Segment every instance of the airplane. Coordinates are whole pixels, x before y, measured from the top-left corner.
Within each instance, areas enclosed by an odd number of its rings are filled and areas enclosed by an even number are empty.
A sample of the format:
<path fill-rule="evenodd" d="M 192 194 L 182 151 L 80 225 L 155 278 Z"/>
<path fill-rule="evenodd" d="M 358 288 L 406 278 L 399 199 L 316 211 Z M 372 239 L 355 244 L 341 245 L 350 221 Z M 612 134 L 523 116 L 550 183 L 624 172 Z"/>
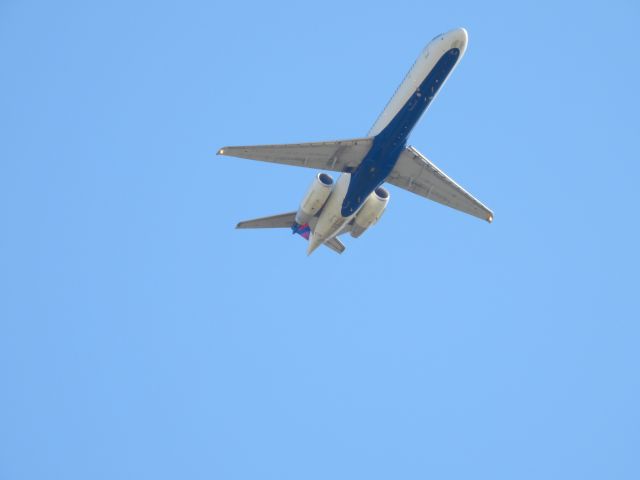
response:
<path fill-rule="evenodd" d="M 346 248 L 337 236 L 348 233 L 356 239 L 380 219 L 390 199 L 390 193 L 381 185 L 385 182 L 492 223 L 493 212 L 451 179 L 415 148 L 407 145 L 408 136 L 466 51 L 469 36 L 464 28 L 458 28 L 437 36 L 428 43 L 376 121 L 366 137 L 346 140 L 293 144 L 223 147 L 217 154 L 342 173 L 336 182 L 325 172 L 317 174 L 298 209 L 292 212 L 240 222 L 236 228 L 286 228 L 308 240 L 308 256 L 322 244 L 341 254 Z"/>

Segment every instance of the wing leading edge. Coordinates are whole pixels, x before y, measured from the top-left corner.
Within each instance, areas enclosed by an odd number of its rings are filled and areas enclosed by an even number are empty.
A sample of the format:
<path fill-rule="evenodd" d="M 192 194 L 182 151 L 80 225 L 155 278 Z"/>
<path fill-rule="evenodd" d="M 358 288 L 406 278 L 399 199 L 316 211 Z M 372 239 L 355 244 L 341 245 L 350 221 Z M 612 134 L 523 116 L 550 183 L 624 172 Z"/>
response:
<path fill-rule="evenodd" d="M 399 158 L 394 168 L 386 181 L 394 185 L 419 195 L 489 222 L 493 221 L 493 212 L 470 194 L 445 174 L 412 146 L 406 148 Z"/>
<path fill-rule="evenodd" d="M 217 151 L 218 155 L 229 156 L 275 163 L 339 172 L 349 172 L 356 168 L 371 148 L 373 138 L 356 139 L 309 143 L 270 145 L 224 147 Z"/>

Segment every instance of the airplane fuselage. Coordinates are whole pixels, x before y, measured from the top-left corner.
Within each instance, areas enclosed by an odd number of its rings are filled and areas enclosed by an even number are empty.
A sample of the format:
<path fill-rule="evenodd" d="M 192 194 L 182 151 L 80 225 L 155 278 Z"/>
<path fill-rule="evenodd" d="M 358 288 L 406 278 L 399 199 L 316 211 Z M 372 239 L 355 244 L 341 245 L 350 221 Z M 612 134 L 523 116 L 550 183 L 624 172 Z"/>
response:
<path fill-rule="evenodd" d="M 379 220 L 387 207 L 390 197 L 388 190 L 381 185 L 385 182 L 425 198 L 489 222 L 493 221 L 493 212 L 448 176 L 416 148 L 407 145 L 408 136 L 465 54 L 468 39 L 466 30 L 459 28 L 436 36 L 423 50 L 365 137 L 330 141 L 286 144 L 225 147 L 219 149 L 218 154 L 268 162 L 337 172 L 341 175 L 336 181 L 326 173 L 317 173 L 296 211 L 238 222 L 237 228 L 249 229 L 262 228 L 288 228 L 308 241 L 308 255 L 322 244 L 338 253 L 344 252 L 346 247 L 337 236 L 348 233 L 354 238 L 358 238 Z"/>
<path fill-rule="evenodd" d="M 343 173 L 338 180 L 321 213 L 309 239 L 309 253 L 323 243 L 341 233 L 357 213 L 371 193 L 385 181 L 393 169 L 400 155 L 406 147 L 408 136 L 451 72 L 466 49 L 467 37 L 464 29 L 457 29 L 437 37 L 427 45 L 369 133 L 373 140 L 371 147 L 363 160 L 354 171 Z"/>

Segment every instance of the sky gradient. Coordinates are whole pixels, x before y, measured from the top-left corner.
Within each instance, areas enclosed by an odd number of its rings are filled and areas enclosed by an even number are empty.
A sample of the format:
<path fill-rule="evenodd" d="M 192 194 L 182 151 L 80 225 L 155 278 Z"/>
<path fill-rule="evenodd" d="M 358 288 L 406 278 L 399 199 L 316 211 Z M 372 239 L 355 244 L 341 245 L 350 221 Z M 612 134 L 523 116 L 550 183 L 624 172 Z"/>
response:
<path fill-rule="evenodd" d="M 640 479 L 639 227 L 638 219 L 640 71 L 637 31 L 640 13 L 637 2 L 390 2 L 383 6 L 368 2 L 38 2 L 7 0 L 0 3 L 0 460 L 0 479 L 413 479 Z M 340 256 L 323 247 L 307 258 L 305 241 L 285 231 L 235 231 L 237 221 L 296 209 L 315 172 L 214 155 L 220 146 L 329 140 L 364 136 L 425 44 L 438 33 L 462 25 L 470 33 L 467 53 L 408 140 L 496 213 L 491 225 L 390 186 L 391 200 L 382 220 L 358 239 L 344 238 L 348 250 Z"/>

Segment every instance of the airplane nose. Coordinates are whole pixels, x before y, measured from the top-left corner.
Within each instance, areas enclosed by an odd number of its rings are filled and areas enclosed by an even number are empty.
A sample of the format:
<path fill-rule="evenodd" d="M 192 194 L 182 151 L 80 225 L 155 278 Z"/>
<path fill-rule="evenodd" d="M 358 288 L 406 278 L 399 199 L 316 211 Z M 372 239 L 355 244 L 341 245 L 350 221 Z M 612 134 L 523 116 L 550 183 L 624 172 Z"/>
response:
<path fill-rule="evenodd" d="M 466 39 L 468 37 L 468 33 L 465 28 L 461 27 L 458 28 L 453 31 L 459 36 Z"/>
<path fill-rule="evenodd" d="M 442 40 L 448 47 L 452 48 L 456 48 L 460 50 L 461 55 L 463 55 L 466 49 L 468 41 L 468 34 L 465 28 L 458 28 L 447 32 L 441 36 Z"/>
<path fill-rule="evenodd" d="M 459 27 L 461 28 L 454 29 L 447 33 L 445 37 L 449 37 L 451 41 L 455 41 L 460 43 L 460 46 L 466 46 L 468 39 L 468 34 L 465 28 Z"/>

